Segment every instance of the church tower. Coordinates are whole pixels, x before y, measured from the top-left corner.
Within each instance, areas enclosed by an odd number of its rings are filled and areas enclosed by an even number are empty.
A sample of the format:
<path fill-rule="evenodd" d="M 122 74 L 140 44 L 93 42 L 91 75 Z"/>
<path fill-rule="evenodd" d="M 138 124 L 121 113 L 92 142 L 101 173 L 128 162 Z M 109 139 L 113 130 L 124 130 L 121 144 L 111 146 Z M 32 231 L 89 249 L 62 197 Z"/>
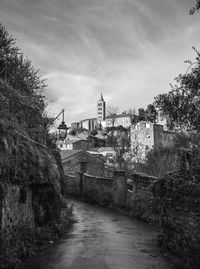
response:
<path fill-rule="evenodd" d="M 103 98 L 102 94 L 101 93 L 101 97 L 100 99 L 97 103 L 97 121 L 98 123 L 105 120 L 105 116 L 107 115 L 105 115 L 106 111 L 106 104 Z"/>

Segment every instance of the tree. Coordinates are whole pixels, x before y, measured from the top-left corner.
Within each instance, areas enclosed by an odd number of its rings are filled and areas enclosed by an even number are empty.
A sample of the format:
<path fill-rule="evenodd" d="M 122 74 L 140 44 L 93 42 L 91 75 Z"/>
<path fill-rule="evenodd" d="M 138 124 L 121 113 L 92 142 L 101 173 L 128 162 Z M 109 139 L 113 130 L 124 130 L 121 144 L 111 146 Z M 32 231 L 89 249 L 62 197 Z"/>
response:
<path fill-rule="evenodd" d="M 69 132 L 70 135 L 75 136 L 76 135 L 76 131 L 77 130 L 73 129 Z"/>
<path fill-rule="evenodd" d="M 114 165 L 115 169 L 120 169 L 129 170 L 131 162 L 132 162 L 134 150 L 133 152 L 130 148 L 130 142 L 129 137 L 127 133 L 127 130 L 122 129 L 118 129 L 118 131 L 116 135 L 115 136 L 112 132 L 111 134 L 107 136 L 107 146 L 112 147 L 114 154 L 113 158 L 114 160 Z"/>
<path fill-rule="evenodd" d="M 0 77 L 1 81 L 0 102 L 0 110 L 4 108 L 4 114 L 14 122 L 14 119 L 21 126 L 20 129 L 25 131 L 32 139 L 39 141 L 44 142 L 44 133 L 48 134 L 47 128 L 48 122 L 45 111 L 45 102 L 43 92 L 46 86 L 44 82 L 40 77 L 37 70 L 34 69 L 29 59 L 24 59 L 23 53 L 15 45 L 15 39 L 6 30 L 4 26 L 0 23 Z"/>
<path fill-rule="evenodd" d="M 200 9 L 200 0 L 196 0 L 196 3 L 194 7 L 190 9 L 190 15 L 193 15 L 196 11 Z"/>
<path fill-rule="evenodd" d="M 136 110 L 134 107 L 133 109 L 129 108 L 127 111 L 127 114 L 130 115 L 130 120 L 132 125 L 136 124 L 138 121 L 138 116 L 136 114 Z"/>
<path fill-rule="evenodd" d="M 175 79 L 176 83 L 168 93 L 162 94 L 156 96 L 154 104 L 161 112 L 163 116 L 169 118 L 170 122 L 170 129 L 174 129 L 183 131 L 188 130 L 193 130 L 199 132 L 200 130 L 200 52 L 193 48 L 196 52 L 197 55 L 195 64 L 190 61 L 186 61 L 189 63 L 189 67 L 187 71 L 184 75 L 180 75 Z"/>
<path fill-rule="evenodd" d="M 90 135 L 95 136 L 98 134 L 97 130 L 91 130 L 90 133 Z"/>
<path fill-rule="evenodd" d="M 146 120 L 154 123 L 156 122 L 156 119 L 158 114 L 153 104 L 149 104 L 147 107 L 146 112 L 145 110 L 146 116 Z"/>
<path fill-rule="evenodd" d="M 138 121 L 145 121 L 146 120 L 146 116 L 145 109 L 143 108 L 139 108 L 138 111 Z"/>
<path fill-rule="evenodd" d="M 128 137 L 124 132 L 119 134 L 118 134 L 116 138 L 117 138 L 117 146 L 113 147 L 115 154 L 114 158 L 116 162 L 118 168 L 121 169 L 127 170 L 128 167 L 127 167 L 130 160 L 127 155 L 128 151 L 129 153 L 130 142 Z"/>
<path fill-rule="evenodd" d="M 112 134 L 108 135 L 107 134 L 106 143 L 107 147 L 116 147 L 117 145 L 117 141 L 116 137 Z"/>
<path fill-rule="evenodd" d="M 137 115 L 136 114 L 136 109 L 134 108 L 131 108 L 127 109 L 126 113 L 129 114 Z"/>

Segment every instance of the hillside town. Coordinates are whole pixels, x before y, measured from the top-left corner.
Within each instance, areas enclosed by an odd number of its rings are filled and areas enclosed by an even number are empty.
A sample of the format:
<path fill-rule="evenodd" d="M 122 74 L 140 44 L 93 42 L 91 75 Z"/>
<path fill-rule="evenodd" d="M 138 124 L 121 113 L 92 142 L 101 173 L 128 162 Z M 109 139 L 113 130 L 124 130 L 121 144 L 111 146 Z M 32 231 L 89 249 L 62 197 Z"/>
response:
<path fill-rule="evenodd" d="M 0 4 L 0 206 L 0 269 L 183 269 L 200 269 L 200 59 L 199 47 L 192 47 L 192 55 L 190 45 L 200 43 L 199 20 L 200 0 L 194 1 L 193 6 L 187 1 L 138 1 L 90 1 L 86 0 L 32 1 L 16 0 L 15 2 L 2 0 Z M 191 60 L 186 60 L 183 67 L 180 63 L 188 54 Z M 176 78 L 168 85 L 172 77 Z"/>
<path fill-rule="evenodd" d="M 97 101 L 96 118 L 83 119 L 78 122 L 71 123 L 71 125 L 68 129 L 66 138 L 61 140 L 57 140 L 57 147 L 62 151 L 67 151 L 65 152 L 61 152 L 61 156 L 71 155 L 71 150 L 74 154 L 79 151 L 87 151 L 88 156 L 91 155 L 105 160 L 108 165 L 112 166 L 112 162 L 115 168 L 118 164 L 116 160 L 116 148 L 126 148 L 127 154 L 132 155 L 132 161 L 129 156 L 129 165 L 134 164 L 136 155 L 132 153 L 137 149 L 137 157 L 140 157 L 140 161 L 144 160 L 147 153 L 153 149 L 158 150 L 161 148 L 172 148 L 174 144 L 175 134 L 174 132 L 167 130 L 167 120 L 160 117 L 160 113 L 156 111 L 152 104 L 148 106 L 152 109 L 144 111 L 143 115 L 138 115 L 131 113 L 126 113 L 126 111 L 120 114 L 113 114 L 106 116 L 106 103 L 101 93 L 101 98 Z M 124 166 L 126 163 L 126 158 L 124 155 Z M 119 168 L 123 168 L 121 162 Z M 124 146 L 121 142 L 125 142 Z"/>

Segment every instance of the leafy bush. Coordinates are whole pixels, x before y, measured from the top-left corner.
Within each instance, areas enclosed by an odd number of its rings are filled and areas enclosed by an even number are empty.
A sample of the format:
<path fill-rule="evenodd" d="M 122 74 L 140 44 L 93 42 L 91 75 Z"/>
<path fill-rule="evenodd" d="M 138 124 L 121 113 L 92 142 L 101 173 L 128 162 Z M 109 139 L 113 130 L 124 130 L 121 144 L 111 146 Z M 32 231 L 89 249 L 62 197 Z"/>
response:
<path fill-rule="evenodd" d="M 191 154 L 196 154 L 194 150 L 200 148 L 200 136 L 195 133 L 189 132 L 191 133 L 176 133 L 174 137 L 174 147 L 161 147 L 157 150 L 153 149 L 148 152 L 144 163 L 138 163 L 136 167 L 136 172 L 143 172 L 154 176 L 161 177 L 165 175 L 166 173 L 178 170 L 185 166 L 187 162 L 190 163 L 190 159 L 192 158 Z M 194 162 L 193 166 L 198 163 L 199 162 Z"/>
<path fill-rule="evenodd" d="M 167 173 L 167 172 L 176 170 L 179 165 L 180 160 L 179 159 L 179 154 L 177 150 L 173 148 L 174 149 L 165 148 L 161 148 L 158 150 L 152 150 L 148 152 L 145 163 L 143 163 L 137 164 L 136 169 L 139 172 L 143 172 L 153 176 L 157 176 L 160 177 Z"/>

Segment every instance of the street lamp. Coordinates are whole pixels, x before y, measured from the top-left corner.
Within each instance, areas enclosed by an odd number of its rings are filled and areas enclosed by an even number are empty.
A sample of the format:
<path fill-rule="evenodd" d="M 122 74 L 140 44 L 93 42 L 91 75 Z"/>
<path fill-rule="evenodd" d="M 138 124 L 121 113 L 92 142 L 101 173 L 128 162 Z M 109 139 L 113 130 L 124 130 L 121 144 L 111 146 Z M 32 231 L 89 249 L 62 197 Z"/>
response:
<path fill-rule="evenodd" d="M 67 136 L 67 128 L 68 130 L 66 123 L 65 125 L 64 116 L 64 109 L 61 111 L 62 115 L 62 121 L 60 125 L 59 125 L 57 129 L 58 129 L 59 133 L 59 139 L 63 141 Z"/>
<path fill-rule="evenodd" d="M 58 118 L 62 113 L 62 121 L 60 125 L 59 125 L 57 129 L 58 129 L 59 133 L 59 140 L 63 140 L 62 141 L 67 137 L 67 130 L 68 128 L 66 124 L 65 125 L 64 116 L 64 109 L 51 121 L 50 121 L 46 128 L 48 128 L 57 118 L 58 120 Z"/>

